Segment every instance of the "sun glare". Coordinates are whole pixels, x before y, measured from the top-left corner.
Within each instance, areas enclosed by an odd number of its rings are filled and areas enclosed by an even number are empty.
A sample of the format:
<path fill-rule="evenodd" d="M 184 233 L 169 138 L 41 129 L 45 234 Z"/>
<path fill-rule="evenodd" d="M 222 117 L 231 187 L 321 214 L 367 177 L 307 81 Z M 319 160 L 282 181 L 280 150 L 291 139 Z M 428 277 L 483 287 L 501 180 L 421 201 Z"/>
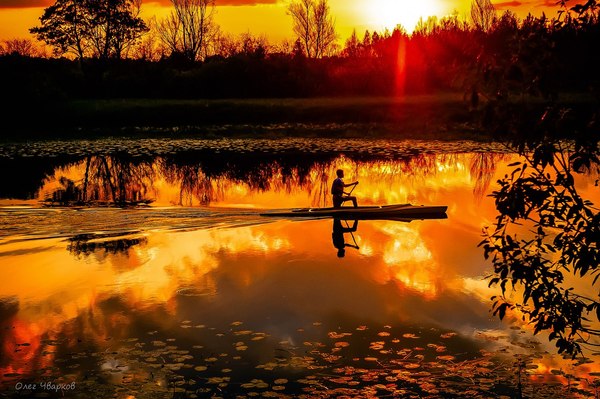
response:
<path fill-rule="evenodd" d="M 441 10 L 438 4 L 438 0 L 370 0 L 367 4 L 369 16 L 373 24 L 382 28 L 394 29 L 400 23 L 408 32 L 412 32 L 421 17 L 425 19 L 429 16 L 439 15 Z"/>

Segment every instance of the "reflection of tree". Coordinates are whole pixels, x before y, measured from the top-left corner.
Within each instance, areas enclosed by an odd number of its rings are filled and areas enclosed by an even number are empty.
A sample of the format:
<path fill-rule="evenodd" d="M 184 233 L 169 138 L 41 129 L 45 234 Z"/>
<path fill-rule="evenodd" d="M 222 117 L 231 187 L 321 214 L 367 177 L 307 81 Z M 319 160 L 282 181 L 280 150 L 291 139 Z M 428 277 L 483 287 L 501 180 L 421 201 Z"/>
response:
<path fill-rule="evenodd" d="M 119 238 L 120 234 L 112 235 L 82 234 L 73 237 L 69 239 L 69 244 L 67 248 L 69 252 L 76 256 L 83 256 L 87 257 L 97 252 L 101 252 L 114 255 L 121 253 L 122 254 L 128 255 L 130 247 L 131 248 L 138 245 L 143 245 L 147 243 L 147 238 L 143 237 L 135 238 Z"/>
<path fill-rule="evenodd" d="M 507 159 L 507 154 L 489 153 L 482 153 L 473 154 L 471 159 L 470 168 L 471 176 L 475 181 L 475 185 L 473 191 L 476 198 L 481 199 L 487 194 L 493 177 L 496 171 L 496 166 L 498 163 Z"/>
<path fill-rule="evenodd" d="M 88 156 L 85 161 L 85 172 L 82 180 L 77 182 L 64 177 L 59 178 L 59 182 L 62 187 L 51 194 L 45 201 L 49 204 L 57 204 L 65 206 L 72 205 L 96 205 L 111 204 L 120 206 L 131 205 L 137 205 L 150 202 L 148 195 L 153 183 L 156 178 L 156 174 L 150 161 L 139 161 L 127 156 Z"/>
<path fill-rule="evenodd" d="M 192 150 L 164 156 L 137 158 L 122 153 L 111 156 L 89 156 L 74 163 L 68 158 L 66 164 L 57 163 L 55 173 L 56 179 L 47 183 L 61 186 L 45 196 L 45 204 L 65 206 L 132 206 L 149 203 L 158 195 L 158 183 L 163 182 L 177 190 L 176 204 L 188 206 L 199 205 L 207 206 L 216 201 L 225 201 L 227 194 L 239 189 L 249 193 L 274 192 L 288 194 L 303 192 L 309 196 L 311 206 L 319 207 L 331 205 L 330 184 L 337 168 L 344 168 L 348 175 L 367 177 L 370 184 L 375 184 L 379 189 L 363 195 L 372 195 L 371 201 L 390 199 L 384 187 L 396 184 L 400 177 L 406 184 L 402 188 L 422 186 L 431 183 L 427 180 L 447 170 L 462 173 L 465 162 L 465 154 L 433 154 L 417 153 L 392 160 L 384 160 L 380 155 L 366 156 L 339 155 L 335 153 L 318 154 L 293 152 L 281 154 L 262 152 L 243 153 L 235 151 Z M 471 173 L 475 182 L 474 192 L 480 196 L 485 192 L 493 175 L 494 163 L 503 159 L 502 155 L 481 153 L 471 159 Z M 11 169 L 10 162 L 5 165 Z"/>
<path fill-rule="evenodd" d="M 179 205 L 192 205 L 196 199 L 201 205 L 208 205 L 214 201 L 224 200 L 226 188 L 236 184 L 246 186 L 251 192 L 282 191 L 289 193 L 299 189 L 311 191 L 313 186 L 313 170 L 320 167 L 323 161 L 309 154 L 295 159 L 283 156 L 264 153 L 250 154 L 242 154 L 235 152 L 223 154 L 218 154 L 211 152 L 191 152 L 157 159 L 157 163 L 159 172 L 168 183 L 180 187 Z M 334 155 L 328 155 L 329 159 Z"/>
<path fill-rule="evenodd" d="M 182 205 L 192 206 L 194 198 L 198 200 L 201 205 L 209 205 L 212 201 L 219 200 L 222 196 L 221 183 L 218 179 L 214 179 L 204 173 L 201 168 L 201 164 L 196 162 L 189 164 L 179 164 L 170 160 L 161 159 L 158 162 L 160 172 L 168 183 L 179 186 L 179 201 L 178 205 Z"/>

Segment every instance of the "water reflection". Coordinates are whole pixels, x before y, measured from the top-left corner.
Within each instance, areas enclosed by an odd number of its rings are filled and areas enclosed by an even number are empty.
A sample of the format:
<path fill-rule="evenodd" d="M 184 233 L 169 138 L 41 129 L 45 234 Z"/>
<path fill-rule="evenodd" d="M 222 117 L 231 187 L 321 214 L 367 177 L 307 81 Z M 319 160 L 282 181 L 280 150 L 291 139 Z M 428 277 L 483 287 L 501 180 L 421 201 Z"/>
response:
<path fill-rule="evenodd" d="M 77 257 L 88 257 L 94 254 L 102 256 L 122 254 L 121 255 L 128 257 L 133 247 L 147 244 L 147 237 L 120 237 L 121 234 L 80 234 L 68 239 L 69 243 L 67 250 Z"/>
<path fill-rule="evenodd" d="M 486 193 L 495 173 L 497 164 L 508 159 L 506 154 L 496 153 L 452 154 L 418 154 L 394 160 L 375 158 L 363 160 L 340 156 L 332 156 L 313 159 L 301 157 L 296 159 L 265 159 L 256 155 L 245 155 L 226 160 L 209 157 L 205 154 L 183 153 L 169 156 L 151 157 L 135 157 L 121 154 L 117 155 L 88 156 L 82 160 L 56 165 L 52 175 L 32 185 L 37 189 L 24 196 L 10 197 L 13 201 L 2 200 L 4 204 L 21 203 L 15 200 L 33 197 L 49 206 L 125 206 L 153 204 L 157 206 L 246 206 L 270 208 L 293 206 L 325 207 L 331 203 L 330 185 L 334 178 L 336 169 L 346 169 L 350 179 L 360 179 L 363 183 L 354 193 L 362 204 L 373 204 L 414 202 L 424 191 L 441 190 L 459 183 L 471 185 L 476 198 L 481 199 Z"/>
<path fill-rule="evenodd" d="M 549 397 L 569 396 L 560 385 L 539 386 L 538 378 L 552 381 L 563 377 L 553 374 L 567 365 L 562 359 L 541 354 L 549 348 L 516 318 L 504 325 L 489 317 L 490 291 L 483 277 L 488 271 L 477 247 L 482 227 L 494 220 L 495 206 L 482 187 L 506 173 L 510 159 L 494 153 L 486 157 L 471 153 L 423 155 L 397 160 L 374 159 L 360 160 L 338 155 L 312 163 L 256 163 L 256 170 L 245 173 L 229 162 L 228 167 L 211 166 L 192 159 L 177 161 L 175 156 L 131 161 L 138 177 L 128 177 L 129 163 L 100 157 L 63 165 L 47 178 L 37 197 L 42 199 L 59 188 L 96 201 L 155 199 L 154 205 L 210 203 L 214 205 L 265 208 L 302 206 L 328 203 L 329 182 L 338 167 L 349 171 L 349 179 L 361 179 L 360 203 L 391 203 L 448 204 L 450 219 L 402 222 L 386 220 L 378 221 L 278 221 L 260 224 L 255 214 L 204 209 L 116 209 L 90 210 L 59 209 L 14 211 L 2 219 L 13 226 L 20 223 L 19 234 L 3 236 L 0 246 L 3 278 L 0 282 L 0 333 L 3 345 L 0 367 L 4 387 L 13 395 L 15 381 L 48 378 L 76 381 L 82 395 L 156 397 L 168 391 L 170 396 L 246 396 L 250 393 L 295 396 L 426 396 L 469 392 L 472 397 L 515 394 L 515 354 L 520 355 L 529 375 L 523 378 L 525 393 L 541 392 Z M 357 248 L 346 251 L 343 264 L 334 260 L 340 240 Z M 573 369 L 572 374 L 582 377 L 599 370 L 595 363 Z M 31 232 L 46 221 L 44 238 L 32 240 Z M 174 215 L 187 214 L 185 223 Z M 74 183 L 60 184 L 61 176 Z"/>
<path fill-rule="evenodd" d="M 346 249 L 347 247 L 352 248 L 359 250 L 360 248 L 357 244 L 353 233 L 357 231 L 358 227 L 358 220 L 354 220 L 351 228 L 348 224 L 347 221 L 343 221 L 347 224 L 344 227 L 342 224 L 342 220 L 338 218 L 333 218 L 333 226 L 332 237 L 333 245 L 337 250 L 337 256 L 341 258 L 345 257 Z M 354 243 L 346 243 L 345 234 L 349 233 Z"/>

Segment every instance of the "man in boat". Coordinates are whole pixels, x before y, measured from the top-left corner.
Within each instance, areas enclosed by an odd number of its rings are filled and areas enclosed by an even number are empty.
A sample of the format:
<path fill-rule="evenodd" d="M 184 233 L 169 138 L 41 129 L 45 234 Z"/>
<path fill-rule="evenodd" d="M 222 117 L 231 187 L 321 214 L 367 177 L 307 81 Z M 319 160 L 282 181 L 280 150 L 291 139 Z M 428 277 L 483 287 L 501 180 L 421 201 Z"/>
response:
<path fill-rule="evenodd" d="M 332 239 L 334 247 L 338 250 L 337 256 L 342 259 L 345 255 L 345 248 L 348 247 L 359 249 L 358 245 L 356 245 L 353 234 L 354 245 L 345 243 L 344 233 L 352 233 L 357 231 L 358 225 L 358 220 L 355 220 L 351 228 L 347 223 L 345 227 L 343 226 L 341 220 L 337 218 L 334 218 L 333 225 Z"/>
<path fill-rule="evenodd" d="M 350 187 L 358 185 L 358 181 L 349 184 L 345 184 L 343 180 L 344 176 L 344 172 L 341 168 L 336 171 L 337 176 L 332 185 L 331 192 L 333 196 L 333 206 L 336 208 L 340 208 L 344 202 L 352 201 L 354 207 L 357 207 L 357 201 L 356 197 L 349 195 L 352 193 L 347 193 L 343 190 L 347 187 Z"/>

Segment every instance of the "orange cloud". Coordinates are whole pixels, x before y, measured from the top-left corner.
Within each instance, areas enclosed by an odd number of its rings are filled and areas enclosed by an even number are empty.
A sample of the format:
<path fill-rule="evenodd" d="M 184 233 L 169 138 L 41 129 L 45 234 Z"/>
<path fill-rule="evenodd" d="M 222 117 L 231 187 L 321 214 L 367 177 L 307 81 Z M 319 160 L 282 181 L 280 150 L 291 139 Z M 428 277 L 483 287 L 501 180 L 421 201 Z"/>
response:
<path fill-rule="evenodd" d="M 493 5 L 498 9 L 506 9 L 512 7 L 518 7 L 524 4 L 523 2 L 517 1 L 508 1 L 504 2 L 496 3 Z"/>
<path fill-rule="evenodd" d="M 262 4 L 275 4 L 279 0 L 216 0 L 216 6 L 248 6 Z M 146 0 L 145 3 L 153 3 L 158 4 L 162 6 L 171 6 L 171 0 Z"/>
<path fill-rule="evenodd" d="M 27 8 L 46 7 L 54 3 L 53 1 L 49 0 L 5 0 L 0 3 L 0 8 Z"/>
<path fill-rule="evenodd" d="M 47 7 L 53 4 L 55 0 L 2 0 L 0 3 L 0 8 L 24 8 Z M 248 6 L 262 4 L 275 4 L 279 0 L 216 0 L 216 6 Z M 171 4 L 170 0 L 145 0 L 144 3 L 154 3 L 163 6 L 170 6 Z"/>

